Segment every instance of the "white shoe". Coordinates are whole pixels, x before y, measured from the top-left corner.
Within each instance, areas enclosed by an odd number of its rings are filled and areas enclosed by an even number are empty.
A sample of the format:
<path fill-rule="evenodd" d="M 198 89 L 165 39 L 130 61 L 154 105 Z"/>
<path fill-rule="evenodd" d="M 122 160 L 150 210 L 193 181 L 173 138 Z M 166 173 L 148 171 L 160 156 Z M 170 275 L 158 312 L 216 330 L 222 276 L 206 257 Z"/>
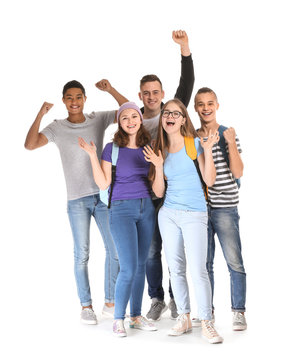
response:
<path fill-rule="evenodd" d="M 204 320 L 201 322 L 202 328 L 202 337 L 208 341 L 210 343 L 214 344 L 223 342 L 223 338 L 218 334 L 214 327 L 214 324 L 209 320 Z"/>
<path fill-rule="evenodd" d="M 114 335 L 118 337 L 126 337 L 127 335 L 124 325 L 124 320 L 120 319 L 116 319 L 118 320 L 114 320 L 113 325 L 113 335 Z"/>
<path fill-rule="evenodd" d="M 102 311 L 102 314 L 108 317 L 113 318 L 114 318 L 114 311 L 115 307 L 113 306 L 114 307 L 109 307 L 104 304 Z"/>
<path fill-rule="evenodd" d="M 245 315 L 244 315 L 240 312 L 233 312 L 233 330 L 236 331 L 242 331 L 247 329 L 247 325 Z"/>
<path fill-rule="evenodd" d="M 138 316 L 135 320 L 130 320 L 130 324 L 129 325 L 130 328 L 143 330 L 150 331 L 156 331 L 157 329 L 157 327 L 151 322 L 142 316 Z"/>
<path fill-rule="evenodd" d="M 81 315 L 80 319 L 83 324 L 94 325 L 98 324 L 96 316 L 92 308 L 85 308 L 81 310 Z"/>
<path fill-rule="evenodd" d="M 191 332 L 192 330 L 192 326 L 190 318 L 185 314 L 182 314 L 178 316 L 176 324 L 168 333 L 168 335 L 173 336 L 179 336 L 185 333 Z"/>

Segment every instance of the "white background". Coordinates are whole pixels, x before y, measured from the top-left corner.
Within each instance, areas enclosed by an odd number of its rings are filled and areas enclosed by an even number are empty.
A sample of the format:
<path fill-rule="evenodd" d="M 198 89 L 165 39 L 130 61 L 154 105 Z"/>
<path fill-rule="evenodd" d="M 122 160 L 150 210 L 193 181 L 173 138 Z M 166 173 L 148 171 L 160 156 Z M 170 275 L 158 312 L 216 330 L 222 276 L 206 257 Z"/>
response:
<path fill-rule="evenodd" d="M 104 354 L 105 358 L 154 358 L 158 356 L 173 359 L 190 357 L 211 359 L 216 357 L 235 358 L 278 356 L 292 352 L 292 265 L 293 236 L 290 230 L 293 210 L 292 172 L 293 98 L 293 14 L 290 1 L 229 1 L 130 1 L 67 1 L 15 0 L 1 6 L 1 88 L 1 251 L 0 255 L 1 297 L 1 359 L 98 359 Z M 199 87 L 208 86 L 217 92 L 220 104 L 217 122 L 235 127 L 240 138 L 245 166 L 240 196 L 241 231 L 244 260 L 248 278 L 247 316 L 248 331 L 234 334 L 231 329 L 229 274 L 218 245 L 216 258 L 216 326 L 225 339 L 224 344 L 212 346 L 201 340 L 199 330 L 194 330 L 193 334 L 174 339 L 167 336 L 166 332 L 173 324 L 167 316 L 158 324 L 159 332 L 151 334 L 133 331 L 127 339 L 115 339 L 111 333 L 111 321 L 99 316 L 99 326 L 82 326 L 79 322 L 80 308 L 73 275 L 72 239 L 66 212 L 66 191 L 58 150 L 52 144 L 31 153 L 23 148 L 26 134 L 44 100 L 55 104 L 42 123 L 42 128 L 56 118 L 63 118 L 67 115 L 61 99 L 62 86 L 69 80 L 76 79 L 84 84 L 88 98 L 84 111 L 116 109 L 116 102 L 106 93 L 99 92 L 93 84 L 104 77 L 129 99 L 138 102 L 139 78 L 148 73 L 158 74 L 163 83 L 167 101 L 174 96 L 180 73 L 180 52 L 177 44 L 173 43 L 171 35 L 173 29 L 185 29 L 189 36 L 196 77 L 194 93 Z M 103 304 L 103 272 L 104 250 L 98 231 L 93 224 L 91 241 L 90 279 L 95 310 L 99 314 Z M 188 109 L 195 125 L 199 124 L 192 102 Z M 148 311 L 149 301 L 146 293 L 142 312 Z M 193 309 L 196 314 L 196 304 L 191 290 Z M 165 290 L 167 286 L 166 264 L 165 269 Z"/>

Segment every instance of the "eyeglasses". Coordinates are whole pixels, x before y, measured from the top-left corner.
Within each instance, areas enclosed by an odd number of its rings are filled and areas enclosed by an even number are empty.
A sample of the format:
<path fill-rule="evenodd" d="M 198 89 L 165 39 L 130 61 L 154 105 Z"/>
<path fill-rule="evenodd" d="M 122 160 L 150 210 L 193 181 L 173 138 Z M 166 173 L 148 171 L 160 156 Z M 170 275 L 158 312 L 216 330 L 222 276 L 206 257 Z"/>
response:
<path fill-rule="evenodd" d="M 168 118 L 170 114 L 171 114 L 174 119 L 178 119 L 181 116 L 185 117 L 184 116 L 181 112 L 177 111 L 172 111 L 164 110 L 160 113 L 162 113 L 162 117 L 164 118 Z"/>

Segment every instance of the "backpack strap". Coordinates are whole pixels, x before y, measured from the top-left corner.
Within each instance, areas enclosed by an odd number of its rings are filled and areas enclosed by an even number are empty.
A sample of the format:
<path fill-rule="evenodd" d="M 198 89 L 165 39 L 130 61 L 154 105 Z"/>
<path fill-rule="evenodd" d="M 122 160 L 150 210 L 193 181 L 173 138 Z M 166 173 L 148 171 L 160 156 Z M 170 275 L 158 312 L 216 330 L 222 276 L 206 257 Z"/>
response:
<path fill-rule="evenodd" d="M 226 143 L 225 139 L 223 135 L 223 132 L 228 128 L 220 124 L 218 131 L 219 131 L 219 136 L 220 138 L 218 143 L 221 150 L 223 156 L 227 164 L 228 168 L 230 168 L 229 163 L 229 158 L 226 147 Z M 240 188 L 241 182 L 240 184 L 240 179 L 236 179 L 235 177 L 235 181 L 237 184 L 238 188 Z"/>
<path fill-rule="evenodd" d="M 111 155 L 112 163 L 111 173 L 112 173 L 110 188 L 108 199 L 108 207 L 109 209 L 111 205 L 111 201 L 113 190 L 116 174 L 116 166 L 118 158 L 119 150 L 119 146 L 113 142 L 112 147 L 112 157 Z"/>
<path fill-rule="evenodd" d="M 200 170 L 199 163 L 197 157 L 197 151 L 195 145 L 194 138 L 192 137 L 186 137 L 185 135 L 184 139 L 186 152 L 187 154 L 191 159 L 194 163 L 195 166 L 203 188 L 204 194 L 206 201 L 208 201 L 208 193 L 207 186 L 204 181 Z"/>

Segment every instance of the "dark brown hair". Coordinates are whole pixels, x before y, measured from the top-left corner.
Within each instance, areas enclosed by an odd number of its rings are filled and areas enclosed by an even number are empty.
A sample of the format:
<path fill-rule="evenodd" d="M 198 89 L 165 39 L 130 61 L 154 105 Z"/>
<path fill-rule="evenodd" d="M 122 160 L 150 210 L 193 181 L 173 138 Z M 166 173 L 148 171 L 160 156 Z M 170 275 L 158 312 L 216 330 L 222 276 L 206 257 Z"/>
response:
<path fill-rule="evenodd" d="M 217 102 L 218 102 L 217 96 L 215 92 L 211 89 L 207 87 L 204 87 L 200 88 L 197 92 L 195 96 L 194 101 L 195 103 L 197 95 L 205 93 L 210 93 L 214 94 L 215 97 Z"/>
<path fill-rule="evenodd" d="M 162 126 L 162 115 L 163 111 L 167 108 L 170 103 L 174 103 L 180 108 L 184 118 L 186 118 L 185 123 L 181 126 L 180 130 L 182 137 L 192 137 L 194 138 L 198 136 L 190 118 L 186 107 L 179 99 L 175 98 L 175 99 L 170 100 L 166 103 L 164 105 L 161 111 L 161 115 L 160 115 L 158 128 L 157 137 L 154 148 L 154 152 L 158 155 L 158 151 L 160 150 L 162 154 L 164 161 L 166 157 L 165 151 L 169 149 L 169 143 L 167 135 L 165 131 Z M 155 177 L 155 166 L 151 163 L 149 175 L 149 180 L 153 181 Z"/>
<path fill-rule="evenodd" d="M 141 80 L 140 81 L 140 89 L 142 86 L 143 85 L 148 82 L 158 81 L 160 84 L 162 89 L 162 84 L 160 79 L 159 79 L 157 75 L 151 74 L 143 76 Z"/>

